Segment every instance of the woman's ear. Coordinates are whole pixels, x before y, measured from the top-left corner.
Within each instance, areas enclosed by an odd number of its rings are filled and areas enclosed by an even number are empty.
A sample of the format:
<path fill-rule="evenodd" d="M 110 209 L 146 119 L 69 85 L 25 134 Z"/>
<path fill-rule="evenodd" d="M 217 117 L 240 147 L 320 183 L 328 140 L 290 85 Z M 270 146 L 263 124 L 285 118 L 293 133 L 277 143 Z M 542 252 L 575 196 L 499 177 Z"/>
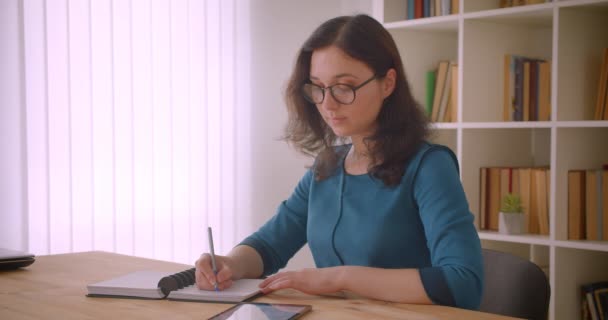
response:
<path fill-rule="evenodd" d="M 385 99 L 391 95 L 395 88 L 396 82 L 396 73 L 395 69 L 391 68 L 387 72 L 383 80 L 382 86 L 383 94 L 383 98 Z"/>

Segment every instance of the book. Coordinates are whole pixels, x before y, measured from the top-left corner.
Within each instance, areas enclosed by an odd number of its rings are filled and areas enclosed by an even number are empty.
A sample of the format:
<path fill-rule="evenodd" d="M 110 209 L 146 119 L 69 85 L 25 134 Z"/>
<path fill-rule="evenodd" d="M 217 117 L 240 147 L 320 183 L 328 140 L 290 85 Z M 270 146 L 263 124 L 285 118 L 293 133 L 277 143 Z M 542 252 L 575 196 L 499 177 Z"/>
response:
<path fill-rule="evenodd" d="M 523 98 L 522 102 L 523 108 L 523 112 L 522 116 L 524 121 L 528 121 L 533 120 L 530 118 L 531 110 L 530 99 L 531 67 L 531 60 L 527 60 L 523 62 L 523 88 L 522 86 Z"/>
<path fill-rule="evenodd" d="M 582 240 L 586 239 L 585 230 L 586 232 L 585 221 L 586 217 L 585 214 L 586 210 L 585 205 L 586 201 L 585 195 L 586 181 L 585 183 L 586 174 L 584 170 L 570 170 L 568 173 L 568 239 L 573 240 Z"/>
<path fill-rule="evenodd" d="M 538 121 L 551 121 L 551 112 L 550 75 L 550 70 L 551 66 L 549 61 L 540 61 L 538 71 L 539 75 L 538 92 Z"/>
<path fill-rule="evenodd" d="M 451 13 L 454 14 L 458 14 L 459 12 L 459 5 L 460 1 L 458 0 L 451 0 Z"/>
<path fill-rule="evenodd" d="M 161 299 L 194 301 L 221 302 L 240 302 L 255 296 L 260 293 L 258 286 L 264 279 L 242 279 L 234 281 L 232 286 L 224 290 L 218 291 L 212 291 L 197 289 L 195 282 L 195 269 L 193 268 L 177 273 L 148 270 L 137 271 L 130 273 L 111 279 L 87 285 L 88 292 L 87 296 L 95 297 L 99 296 L 116 297 L 124 297 L 150 299 Z"/>
<path fill-rule="evenodd" d="M 539 73 L 539 66 L 540 60 L 531 60 L 529 66 L 529 121 L 539 121 L 538 95 Z"/>
<path fill-rule="evenodd" d="M 548 208 L 548 184 L 547 178 L 549 175 L 549 171 L 546 169 L 535 169 L 534 171 L 536 199 L 536 211 L 538 218 L 539 234 L 544 235 L 548 235 L 550 226 L 549 227 Z"/>
<path fill-rule="evenodd" d="M 431 119 L 432 122 L 439 122 L 439 116 L 441 105 L 442 97 L 444 90 L 445 85 L 447 80 L 446 79 L 448 73 L 449 61 L 440 61 L 439 64 L 435 80 L 435 88 L 434 93 L 432 110 Z"/>
<path fill-rule="evenodd" d="M 602 193 L 601 197 L 602 203 L 602 208 L 603 208 L 602 212 L 597 214 L 602 216 L 602 228 L 603 240 L 608 240 L 608 170 L 603 170 L 601 174 L 602 174 Z"/>
<path fill-rule="evenodd" d="M 608 281 L 600 281 L 598 282 L 590 283 L 582 285 L 581 288 L 583 300 L 587 303 L 588 307 L 587 310 L 583 310 L 583 314 L 583 318 L 590 318 L 594 320 L 603 320 L 608 319 Z M 584 314 L 587 311 L 588 315 Z"/>
<path fill-rule="evenodd" d="M 454 63 L 450 65 L 451 71 L 450 73 L 452 78 L 451 83 L 450 95 L 448 107 L 448 112 L 446 112 L 446 116 L 444 118 L 444 122 L 457 122 L 457 118 L 458 110 L 457 112 L 458 98 L 458 65 Z"/>
<path fill-rule="evenodd" d="M 428 71 L 426 74 L 425 89 L 425 111 L 427 116 L 431 119 L 433 106 L 433 101 L 435 90 L 436 72 L 437 71 L 433 70 L 432 71 Z"/>
<path fill-rule="evenodd" d="M 605 118 L 604 111 L 604 106 L 606 103 L 605 98 L 606 100 L 606 92 L 607 90 L 606 85 L 608 81 L 608 48 L 605 48 L 603 53 L 598 82 L 598 90 L 596 100 L 596 106 L 594 120 L 601 120 Z"/>
<path fill-rule="evenodd" d="M 451 66 L 454 62 L 446 61 L 446 68 L 445 81 L 443 85 L 441 94 L 440 99 L 439 109 L 439 113 L 437 117 L 436 122 L 440 122 L 444 121 L 446 110 L 449 102 L 451 86 L 451 82 L 452 78 L 451 74 L 452 70 Z"/>
<path fill-rule="evenodd" d="M 407 9 L 406 7 L 407 20 L 410 20 L 415 18 L 415 0 L 407 0 Z"/>
<path fill-rule="evenodd" d="M 602 180 L 602 170 L 591 169 L 586 171 L 586 230 L 587 240 L 603 240 L 604 237 L 603 232 L 603 210 L 602 189 L 603 185 Z"/>
<path fill-rule="evenodd" d="M 480 206 L 479 213 L 479 230 L 487 230 L 488 226 L 487 211 L 488 213 L 487 203 L 488 191 L 487 193 L 488 168 L 480 168 L 480 203 L 479 208 Z"/>
<path fill-rule="evenodd" d="M 604 320 L 608 320 L 608 283 L 603 282 L 603 287 L 598 288 L 594 290 L 594 300 L 600 319 Z"/>
<path fill-rule="evenodd" d="M 414 5 L 415 9 L 414 18 L 416 19 L 423 18 L 424 16 L 423 0 L 415 0 L 415 4 Z"/>
<path fill-rule="evenodd" d="M 525 229 L 527 233 L 534 233 L 531 231 L 536 231 L 533 227 L 533 216 L 531 212 L 531 176 L 532 168 L 519 168 L 519 175 L 521 203 L 524 212 L 526 223 Z"/>
<path fill-rule="evenodd" d="M 489 168 L 488 175 L 488 180 L 487 185 L 489 189 L 487 197 L 487 204 L 486 204 L 488 212 L 487 215 L 487 229 L 493 231 L 498 231 L 498 217 L 500 209 L 501 197 L 501 168 L 491 167 L 493 168 Z"/>
<path fill-rule="evenodd" d="M 504 58 L 504 66 L 503 97 L 503 121 L 510 121 L 514 120 L 511 115 L 515 100 L 514 83 L 515 66 L 513 57 L 509 53 Z"/>

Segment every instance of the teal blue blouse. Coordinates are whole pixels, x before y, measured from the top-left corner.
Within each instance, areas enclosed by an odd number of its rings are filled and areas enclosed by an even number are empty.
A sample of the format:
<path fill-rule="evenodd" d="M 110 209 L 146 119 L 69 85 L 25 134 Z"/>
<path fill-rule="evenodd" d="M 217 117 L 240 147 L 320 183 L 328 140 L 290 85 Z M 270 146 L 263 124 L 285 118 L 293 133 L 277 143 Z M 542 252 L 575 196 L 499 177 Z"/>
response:
<path fill-rule="evenodd" d="M 415 268 L 419 270 L 425 290 L 434 303 L 471 309 L 479 308 L 483 285 L 483 267 L 480 242 L 459 176 L 457 159 L 450 149 L 438 145 L 424 144 L 408 164 L 400 184 L 395 187 L 386 187 L 383 182 L 368 175 L 351 175 L 345 172 L 342 164 L 331 177 L 316 182 L 313 172 L 309 170 L 300 181 L 291 196 L 280 205 L 275 215 L 256 232 L 240 243 L 253 247 L 262 257 L 264 265 L 264 275 L 275 273 L 305 244 L 309 244 L 317 268 L 349 265 L 382 268 Z"/>

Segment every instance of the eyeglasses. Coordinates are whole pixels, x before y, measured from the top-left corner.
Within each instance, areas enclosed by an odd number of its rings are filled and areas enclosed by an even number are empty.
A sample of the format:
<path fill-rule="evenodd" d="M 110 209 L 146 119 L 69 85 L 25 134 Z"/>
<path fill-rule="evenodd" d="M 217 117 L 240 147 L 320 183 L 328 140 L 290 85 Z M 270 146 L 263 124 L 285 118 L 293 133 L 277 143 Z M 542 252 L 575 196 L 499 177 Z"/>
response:
<path fill-rule="evenodd" d="M 338 103 L 348 105 L 352 104 L 356 97 L 356 91 L 364 86 L 376 78 L 376 75 L 373 76 L 356 87 L 346 84 L 336 84 L 324 88 L 311 83 L 304 84 L 302 88 L 302 92 L 305 99 L 310 102 L 316 104 L 321 104 L 324 100 L 326 90 L 329 90 L 332 96 Z"/>

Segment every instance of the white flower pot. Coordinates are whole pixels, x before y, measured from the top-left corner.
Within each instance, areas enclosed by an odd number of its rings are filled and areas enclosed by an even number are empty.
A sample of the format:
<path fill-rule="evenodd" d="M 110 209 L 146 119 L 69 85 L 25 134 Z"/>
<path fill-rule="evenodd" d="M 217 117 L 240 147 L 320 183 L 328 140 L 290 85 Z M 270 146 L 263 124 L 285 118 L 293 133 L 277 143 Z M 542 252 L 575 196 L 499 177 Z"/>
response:
<path fill-rule="evenodd" d="M 511 213 L 499 212 L 499 233 L 504 234 L 521 234 L 525 232 L 524 228 L 525 226 L 525 215 L 522 213 Z"/>

